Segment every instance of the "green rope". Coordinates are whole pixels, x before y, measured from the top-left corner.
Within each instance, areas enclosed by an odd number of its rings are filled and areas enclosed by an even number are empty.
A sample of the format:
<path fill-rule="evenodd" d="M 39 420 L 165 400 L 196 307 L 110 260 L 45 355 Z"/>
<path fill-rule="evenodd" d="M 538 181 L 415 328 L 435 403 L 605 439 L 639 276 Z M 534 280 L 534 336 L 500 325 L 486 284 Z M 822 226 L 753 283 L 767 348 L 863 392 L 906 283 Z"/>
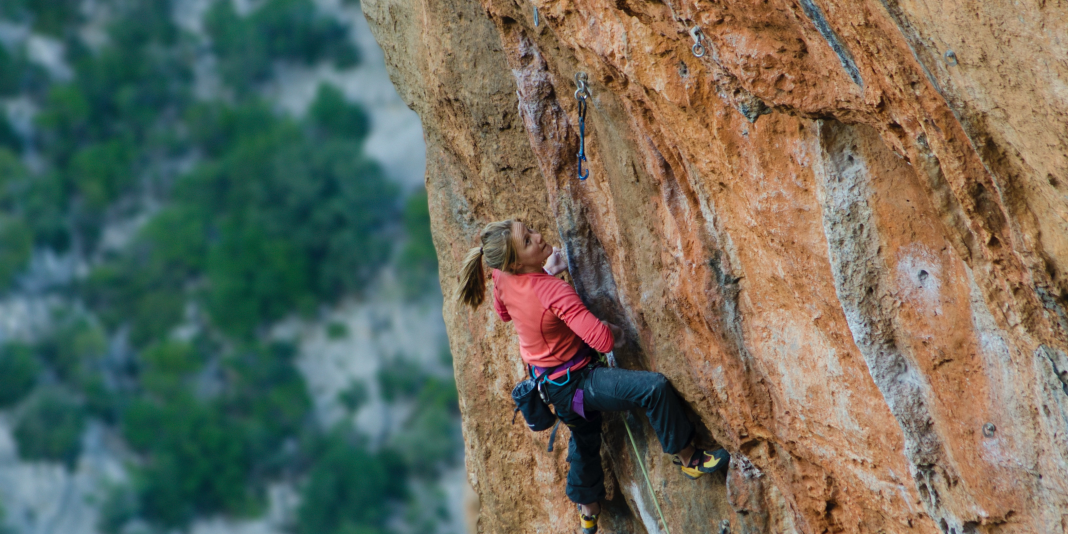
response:
<path fill-rule="evenodd" d="M 649 488 L 650 493 L 666 534 L 670 534 L 669 528 L 662 512 L 648 474 L 643 463 L 635 441 L 628 424 L 625 415 L 623 421 L 633 448 L 639 465 Z"/>

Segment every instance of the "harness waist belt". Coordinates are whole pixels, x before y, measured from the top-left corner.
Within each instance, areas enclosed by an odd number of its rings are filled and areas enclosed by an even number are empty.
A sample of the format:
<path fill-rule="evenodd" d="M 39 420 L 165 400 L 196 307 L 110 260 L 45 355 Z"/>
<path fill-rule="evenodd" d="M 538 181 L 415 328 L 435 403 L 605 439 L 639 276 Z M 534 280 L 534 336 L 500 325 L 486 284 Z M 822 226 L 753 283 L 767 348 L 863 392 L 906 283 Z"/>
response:
<path fill-rule="evenodd" d="M 534 371 L 536 377 L 545 374 L 546 372 L 550 373 L 547 378 L 554 380 L 566 374 L 568 370 L 579 370 L 571 368 L 582 363 L 585 358 L 588 365 L 592 350 L 588 345 L 583 344 L 571 359 L 557 366 L 548 368 L 531 365 Z"/>

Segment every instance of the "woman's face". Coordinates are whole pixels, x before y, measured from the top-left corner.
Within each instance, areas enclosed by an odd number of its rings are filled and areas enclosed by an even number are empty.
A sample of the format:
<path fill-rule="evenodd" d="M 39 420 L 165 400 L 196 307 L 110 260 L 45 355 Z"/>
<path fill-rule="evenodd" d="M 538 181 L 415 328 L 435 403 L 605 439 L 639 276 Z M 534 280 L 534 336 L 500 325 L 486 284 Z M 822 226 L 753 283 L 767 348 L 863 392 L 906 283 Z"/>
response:
<path fill-rule="evenodd" d="M 537 272 L 543 272 L 542 266 L 552 253 L 552 246 L 543 240 L 541 234 L 533 231 L 522 222 L 516 221 L 513 225 L 512 233 L 514 238 L 518 256 L 518 265 L 515 270 L 517 274 L 521 274 Z"/>

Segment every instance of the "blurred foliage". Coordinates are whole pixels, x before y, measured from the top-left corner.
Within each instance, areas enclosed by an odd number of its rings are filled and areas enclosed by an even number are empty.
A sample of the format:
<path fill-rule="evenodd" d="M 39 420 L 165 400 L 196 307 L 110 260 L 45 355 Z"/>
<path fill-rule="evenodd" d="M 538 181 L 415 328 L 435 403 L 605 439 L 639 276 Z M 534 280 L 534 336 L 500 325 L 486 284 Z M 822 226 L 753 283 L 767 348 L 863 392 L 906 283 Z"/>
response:
<path fill-rule="evenodd" d="M 311 402 L 304 380 L 294 365 L 295 347 L 284 343 L 274 343 L 267 346 L 258 346 L 245 349 L 226 359 L 224 364 L 229 387 L 220 400 L 227 413 L 240 420 L 246 431 L 246 437 L 250 451 L 259 464 L 256 471 L 261 475 L 276 472 L 278 465 L 277 452 L 287 438 L 298 434 L 310 416 Z"/>
<path fill-rule="evenodd" d="M 356 140 L 312 141 L 294 121 L 268 115 L 255 104 L 236 110 L 199 110 L 192 136 L 205 141 L 205 151 L 219 153 L 219 158 L 200 167 L 176 185 L 175 202 L 205 215 L 205 227 L 216 237 L 208 249 L 205 272 L 210 283 L 205 304 L 216 323 L 230 334 L 248 337 L 259 324 L 279 318 L 291 309 L 310 310 L 318 300 L 332 301 L 340 295 L 359 292 L 388 256 L 390 245 L 383 232 L 396 212 L 394 199 L 398 191 L 377 165 L 363 157 Z"/>
<path fill-rule="evenodd" d="M 11 152 L 18 153 L 22 151 L 22 140 L 16 132 L 8 120 L 6 114 L 0 113 L 0 148 Z"/>
<path fill-rule="evenodd" d="M 451 461 L 456 460 L 463 445 L 462 436 L 456 422 L 459 416 L 457 390 L 451 375 L 446 378 L 428 377 L 422 385 L 415 402 L 416 407 L 409 419 L 390 441 L 390 448 L 398 452 L 409 465 L 419 465 L 423 468 L 416 475 L 425 477 L 437 474 L 439 470 Z"/>
<path fill-rule="evenodd" d="M 130 327 L 130 342 L 137 347 L 143 347 L 162 337 L 183 318 L 186 300 L 185 287 L 189 279 L 197 276 L 203 271 L 207 249 L 204 216 L 195 209 L 185 206 L 173 206 L 162 210 L 143 227 L 126 253 L 94 269 L 83 285 L 83 295 L 88 303 L 112 329 L 128 323 Z"/>
<path fill-rule="evenodd" d="M 342 405 L 346 407 L 351 412 L 357 412 L 370 398 L 369 386 L 363 380 L 354 380 L 348 387 L 339 394 L 339 399 Z"/>
<path fill-rule="evenodd" d="M 349 39 L 347 27 L 319 12 L 312 0 L 268 0 L 246 17 L 239 15 L 230 1 L 215 2 L 205 15 L 205 27 L 212 40 L 213 49 L 218 58 L 221 78 L 242 95 L 271 77 L 273 61 L 277 59 L 295 61 L 311 64 L 330 59 L 340 68 L 354 67 L 359 61 L 359 53 Z"/>
<path fill-rule="evenodd" d="M 6 510 L 0 501 L 0 534 L 17 534 L 16 530 L 10 526 L 6 523 L 7 519 L 7 515 Z"/>
<path fill-rule="evenodd" d="M 43 68 L 29 61 L 24 48 L 18 48 L 10 51 L 6 46 L 0 45 L 0 97 L 5 98 L 15 96 L 22 92 L 28 92 L 32 94 L 40 91 L 47 82 L 47 75 Z"/>
<path fill-rule="evenodd" d="M 25 410 L 20 416 L 14 430 L 14 435 L 20 457 L 32 461 L 40 460 L 62 462 L 69 468 L 73 468 L 81 451 L 81 436 L 84 430 L 86 421 L 83 407 L 68 394 L 55 389 L 47 389 L 40 392 L 30 400 Z"/>
<path fill-rule="evenodd" d="M 161 400 L 178 397 L 190 388 L 188 383 L 193 373 L 199 370 L 204 363 L 203 355 L 190 343 L 168 340 L 152 346 L 143 351 L 141 355 L 142 364 L 140 382 L 145 391 Z"/>
<path fill-rule="evenodd" d="M 72 26 L 82 20 L 80 8 L 82 3 L 78 0 L 4 0 L 0 5 L 0 15 L 17 20 L 30 20 L 34 30 L 53 35 L 60 36 L 69 31 Z"/>
<path fill-rule="evenodd" d="M 297 512 L 298 522 L 297 532 L 301 534 L 340 534 L 384 532 L 387 515 L 387 503 L 405 498 L 407 470 L 401 459 L 386 449 L 373 454 L 361 443 L 350 439 L 340 432 L 329 437 L 325 449 L 311 469 L 307 481 L 302 489 L 301 504 Z"/>
<path fill-rule="evenodd" d="M 422 188 L 407 198 L 403 213 L 403 222 L 408 239 L 401 253 L 399 260 L 400 271 L 406 294 L 411 299 L 431 292 L 438 281 L 438 268 L 437 257 L 431 233 L 427 191 Z"/>
<path fill-rule="evenodd" d="M 137 494 L 133 487 L 123 484 L 108 487 L 107 493 L 99 509 L 99 515 L 96 526 L 97 530 L 106 534 L 120 534 L 126 524 L 140 515 L 140 502 Z"/>
<path fill-rule="evenodd" d="M 6 215 L 0 212 L 0 289 L 9 287 L 18 273 L 27 265 L 31 257 L 33 242 L 33 232 L 29 225 L 20 218 Z"/>
<path fill-rule="evenodd" d="M 360 60 L 345 24 L 318 10 L 313 0 L 264 0 L 248 15 L 238 15 L 229 0 L 213 2 L 204 19 L 221 81 L 229 88 L 218 101 L 194 98 L 194 67 L 203 54 L 198 40 L 173 24 L 173 0 L 99 0 L 108 14 L 103 45 L 83 42 L 81 0 L 0 0 L 0 18 L 61 38 L 73 77 L 54 80 L 28 58 L 24 47 L 0 45 L 0 98 L 25 97 L 38 111 L 26 139 L 0 113 L 0 291 L 6 291 L 27 268 L 34 248 L 69 254 L 91 266 L 89 275 L 52 290 L 82 301 L 89 309 L 54 316 L 54 328 L 30 345 L 0 345 L 0 409 L 17 408 L 15 435 L 22 458 L 75 464 L 87 417 L 116 427 L 138 458 L 130 464 L 132 482 L 115 487 L 101 509 L 101 531 L 128 532 L 132 520 L 153 531 L 182 530 L 198 515 L 246 516 L 263 512 L 267 483 L 301 479 L 302 503 L 294 529 L 301 533 L 364 534 L 387 532 L 386 521 L 406 500 L 409 472 L 428 481 L 457 451 L 455 386 L 407 361 L 390 361 L 378 378 L 387 398 L 415 404 L 414 415 L 382 452 L 343 432 L 326 433 L 317 425 L 306 383 L 295 366 L 296 346 L 266 341 L 269 324 L 297 311 L 309 316 L 344 297 L 360 295 L 391 256 L 402 229 L 408 237 L 400 256 L 402 275 L 413 296 L 432 288 L 436 265 L 424 192 L 402 201 L 400 190 L 362 150 L 372 124 L 368 114 L 336 87 L 323 83 L 304 118 L 281 114 L 256 95 L 280 63 L 352 67 Z M 352 412 L 371 400 L 367 383 L 355 381 L 338 399 Z M 336 340 L 349 336 L 343 322 L 326 326 L 327 336 Z M 119 225 L 145 218 L 126 241 Z M 105 226 L 110 230 L 107 248 L 100 245 Z"/>
<path fill-rule="evenodd" d="M 6 409 L 18 403 L 32 391 L 36 384 L 40 366 L 34 356 L 32 347 L 19 343 L 8 343 L 0 346 L 0 409 Z"/>
<path fill-rule="evenodd" d="M 87 379 L 91 374 L 95 374 L 92 364 L 107 353 L 107 340 L 105 332 L 98 326 L 84 317 L 59 317 L 55 328 L 38 343 L 38 351 L 42 358 L 51 368 L 58 378 L 73 385 Z"/>
<path fill-rule="evenodd" d="M 370 133 L 371 126 L 370 119 L 366 112 L 360 107 L 347 101 L 341 91 L 332 85 L 323 84 L 319 87 L 317 95 L 308 112 L 311 123 L 320 130 L 320 134 L 325 138 L 335 137 L 362 140 Z"/>
<path fill-rule="evenodd" d="M 139 399 L 132 401 L 123 416 L 122 425 L 123 434 L 131 446 L 152 460 L 137 472 L 140 510 L 149 521 L 172 527 L 185 525 L 197 514 L 228 513 L 242 515 L 254 508 L 254 497 L 246 482 L 252 468 L 253 457 L 249 453 L 245 429 L 230 418 L 221 406 L 182 394 L 166 401 Z"/>
<path fill-rule="evenodd" d="M 395 355 L 394 357 L 383 360 L 377 373 L 377 377 L 384 399 L 389 402 L 414 398 L 430 379 L 422 365 L 402 355 Z"/>
<path fill-rule="evenodd" d="M 348 327 L 343 323 L 339 322 L 332 322 L 326 325 L 326 334 L 329 340 L 339 340 L 347 338 L 349 335 Z"/>

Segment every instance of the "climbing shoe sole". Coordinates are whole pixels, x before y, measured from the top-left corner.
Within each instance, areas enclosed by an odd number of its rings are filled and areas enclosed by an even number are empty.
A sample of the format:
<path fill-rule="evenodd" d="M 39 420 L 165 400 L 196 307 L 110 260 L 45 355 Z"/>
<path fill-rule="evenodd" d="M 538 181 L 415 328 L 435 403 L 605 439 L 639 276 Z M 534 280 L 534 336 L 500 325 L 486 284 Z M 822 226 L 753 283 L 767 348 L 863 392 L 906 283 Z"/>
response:
<path fill-rule="evenodd" d="M 721 448 L 711 452 L 701 450 L 695 451 L 695 458 L 699 458 L 696 462 L 692 462 L 690 466 L 684 466 L 681 461 L 676 458 L 673 463 L 680 466 L 682 473 L 689 478 L 695 480 L 708 473 L 713 473 L 724 470 L 729 466 L 730 456 L 726 450 Z"/>

